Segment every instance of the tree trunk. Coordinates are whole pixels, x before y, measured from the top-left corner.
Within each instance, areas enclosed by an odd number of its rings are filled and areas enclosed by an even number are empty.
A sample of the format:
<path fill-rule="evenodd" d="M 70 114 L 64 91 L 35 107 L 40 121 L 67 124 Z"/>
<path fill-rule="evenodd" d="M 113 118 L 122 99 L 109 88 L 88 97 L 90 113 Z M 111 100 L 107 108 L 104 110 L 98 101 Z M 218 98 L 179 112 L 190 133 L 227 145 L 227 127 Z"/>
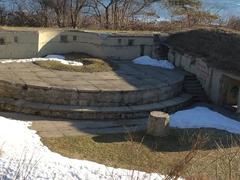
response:
<path fill-rule="evenodd" d="M 109 29 L 109 8 L 108 6 L 105 10 L 105 15 L 106 21 L 105 28 L 108 29 Z"/>
<path fill-rule="evenodd" d="M 159 111 L 153 111 L 152 113 L 151 111 L 149 118 L 147 128 L 147 134 L 155 136 L 162 137 L 167 136 L 169 132 L 169 115 L 166 113 Z"/>

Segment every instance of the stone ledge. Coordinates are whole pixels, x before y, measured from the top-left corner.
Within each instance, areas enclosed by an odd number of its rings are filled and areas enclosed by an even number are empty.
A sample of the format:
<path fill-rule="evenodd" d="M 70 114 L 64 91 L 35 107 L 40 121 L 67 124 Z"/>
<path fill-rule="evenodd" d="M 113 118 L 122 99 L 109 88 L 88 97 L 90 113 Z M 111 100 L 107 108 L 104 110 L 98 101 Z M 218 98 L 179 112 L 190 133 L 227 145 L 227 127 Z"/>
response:
<path fill-rule="evenodd" d="M 100 120 L 115 119 L 125 119 L 144 118 L 148 116 L 149 112 L 156 110 L 160 110 L 168 112 L 172 112 L 180 109 L 191 103 L 192 96 L 185 94 L 183 94 L 178 97 L 173 98 L 169 100 L 162 101 L 158 103 L 155 103 L 143 105 L 128 106 L 120 107 L 90 107 L 76 106 L 54 105 L 38 103 L 33 103 L 22 100 L 4 99 L 0 99 L 0 108 L 1 110 L 17 112 L 23 112 L 21 113 L 40 115 L 46 116 L 63 118 L 79 120 L 83 119 L 84 120 L 91 120 L 96 119 Z"/>

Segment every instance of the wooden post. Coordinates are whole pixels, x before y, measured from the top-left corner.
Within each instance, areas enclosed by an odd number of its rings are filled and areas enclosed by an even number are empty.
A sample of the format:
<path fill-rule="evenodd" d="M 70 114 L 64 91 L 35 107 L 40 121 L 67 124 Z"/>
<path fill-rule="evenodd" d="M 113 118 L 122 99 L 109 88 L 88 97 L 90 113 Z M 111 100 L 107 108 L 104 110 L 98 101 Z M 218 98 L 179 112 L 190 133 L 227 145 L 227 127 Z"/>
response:
<path fill-rule="evenodd" d="M 169 114 L 159 111 L 154 111 L 152 112 L 151 112 L 149 117 L 147 129 L 147 134 L 155 136 L 162 137 L 167 136 L 169 132 Z"/>

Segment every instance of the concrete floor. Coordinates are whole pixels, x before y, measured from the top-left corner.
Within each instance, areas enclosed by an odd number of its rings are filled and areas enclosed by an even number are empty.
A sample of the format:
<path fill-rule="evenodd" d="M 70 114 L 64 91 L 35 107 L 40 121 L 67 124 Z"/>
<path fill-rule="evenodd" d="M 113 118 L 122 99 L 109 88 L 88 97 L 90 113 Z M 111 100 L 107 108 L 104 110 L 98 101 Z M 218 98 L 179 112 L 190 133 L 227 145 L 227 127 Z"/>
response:
<path fill-rule="evenodd" d="M 31 121 L 32 123 L 31 129 L 36 130 L 38 134 L 42 137 L 52 137 L 75 136 L 88 135 L 92 136 L 104 134 L 121 133 L 131 132 L 136 131 L 145 131 L 147 123 L 147 118 L 143 119 L 125 120 L 92 121 L 76 120 L 61 119 L 44 117 L 31 115 L 27 115 L 18 113 L 0 112 L 0 116 L 13 119 L 24 121 Z M 197 106 L 204 106 L 209 108 L 231 118 L 240 121 L 239 117 L 235 114 L 228 110 L 218 106 L 212 104 L 198 103 L 188 107 L 185 109 L 191 108 Z"/>
<path fill-rule="evenodd" d="M 118 69 L 113 71 L 105 72 L 88 73 L 74 72 L 59 71 L 42 68 L 32 63 L 12 63 L 0 64 L 0 80 L 6 81 L 10 83 L 15 83 L 22 84 L 45 87 L 47 88 L 56 87 L 71 89 L 77 89 L 80 91 L 125 91 L 140 90 L 165 86 L 171 84 L 178 82 L 183 80 L 184 75 L 176 70 L 172 70 L 160 69 L 156 67 L 137 65 L 129 61 L 117 61 L 113 62 L 118 66 Z"/>
<path fill-rule="evenodd" d="M 91 136 L 103 134 L 121 133 L 125 132 L 142 131 L 146 128 L 147 119 L 124 120 L 92 121 L 76 120 L 60 119 L 44 117 L 31 115 L 27 115 L 18 113 L 0 112 L 0 116 L 12 119 L 24 121 L 31 121 L 32 123 L 31 129 L 36 130 L 38 134 L 42 137 L 51 137 L 74 136 L 89 135 Z"/>

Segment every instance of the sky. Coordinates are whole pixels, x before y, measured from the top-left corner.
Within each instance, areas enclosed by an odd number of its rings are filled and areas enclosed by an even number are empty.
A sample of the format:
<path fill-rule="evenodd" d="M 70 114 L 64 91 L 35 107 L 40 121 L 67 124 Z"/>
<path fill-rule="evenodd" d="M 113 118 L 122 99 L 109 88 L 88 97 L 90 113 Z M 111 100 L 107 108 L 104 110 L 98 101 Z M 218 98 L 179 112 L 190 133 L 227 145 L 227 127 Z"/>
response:
<path fill-rule="evenodd" d="M 240 0 L 203 0 L 205 9 L 212 8 L 216 10 L 220 10 L 220 14 L 222 17 L 239 16 L 240 16 Z"/>
<path fill-rule="evenodd" d="M 210 11 L 215 12 L 213 13 L 217 13 L 224 19 L 228 19 L 229 17 L 236 16 L 240 16 L 240 0 L 202 0 L 204 9 Z M 169 14 L 167 10 L 163 8 L 159 8 L 157 6 L 156 9 L 159 12 L 160 16 L 160 20 L 165 20 L 169 18 Z"/>
<path fill-rule="evenodd" d="M 240 0 L 202 0 L 204 9 L 214 12 L 218 12 L 220 16 L 224 19 L 227 19 L 232 16 L 240 16 Z M 159 7 L 159 5 L 156 5 L 155 9 L 159 12 L 160 18 L 158 19 L 163 20 L 165 20 L 169 18 L 169 14 L 167 10 L 164 8 Z M 9 4 L 10 0 L 8 0 L 4 1 L 8 4 Z M 11 8 L 10 5 L 9 7 Z"/>

